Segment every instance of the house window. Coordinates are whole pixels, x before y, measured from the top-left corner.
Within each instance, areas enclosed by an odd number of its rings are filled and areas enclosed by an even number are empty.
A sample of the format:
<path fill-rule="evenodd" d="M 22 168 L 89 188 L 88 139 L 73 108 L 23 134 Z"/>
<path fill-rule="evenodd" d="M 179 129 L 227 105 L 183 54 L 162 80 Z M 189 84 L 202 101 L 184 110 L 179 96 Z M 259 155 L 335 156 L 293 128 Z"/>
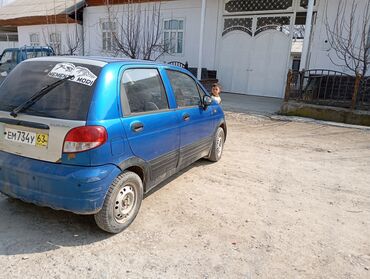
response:
<path fill-rule="evenodd" d="M 165 52 L 167 52 L 171 54 L 181 54 L 183 53 L 184 43 L 184 20 L 174 19 L 170 19 L 172 20 L 164 20 L 164 38 L 163 36 L 164 42 L 164 46 Z"/>
<path fill-rule="evenodd" d="M 39 46 L 40 44 L 39 38 L 39 34 L 37 33 L 34 33 L 30 34 L 30 46 Z"/>
<path fill-rule="evenodd" d="M 101 23 L 102 33 L 102 49 L 105 51 L 112 51 L 115 49 L 116 43 L 116 37 L 115 39 L 116 31 L 116 22 L 109 21 L 105 21 Z"/>
<path fill-rule="evenodd" d="M 53 49 L 56 54 L 61 54 L 61 33 L 50 33 L 49 38 L 49 43 L 50 45 Z"/>

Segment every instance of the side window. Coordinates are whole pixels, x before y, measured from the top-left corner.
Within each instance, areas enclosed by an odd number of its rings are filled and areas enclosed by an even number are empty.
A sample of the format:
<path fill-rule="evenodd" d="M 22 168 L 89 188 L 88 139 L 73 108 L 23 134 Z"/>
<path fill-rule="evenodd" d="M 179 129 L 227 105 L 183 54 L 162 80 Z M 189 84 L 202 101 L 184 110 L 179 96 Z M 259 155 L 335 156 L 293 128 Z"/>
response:
<path fill-rule="evenodd" d="M 183 73 L 177 71 L 167 70 L 167 74 L 169 78 L 176 100 L 178 107 L 198 106 L 201 102 L 197 84 L 195 82 L 191 77 Z"/>
<path fill-rule="evenodd" d="M 129 105 L 130 113 L 138 113 L 156 111 L 165 109 L 169 109 L 166 93 L 161 79 L 157 70 L 155 69 L 129 69 L 124 72 L 121 83 L 121 90 L 126 94 Z"/>
<path fill-rule="evenodd" d="M 3 55 L 0 62 L 1 64 L 8 63 L 12 64 L 13 63 L 17 63 L 17 51 L 6 51 Z"/>

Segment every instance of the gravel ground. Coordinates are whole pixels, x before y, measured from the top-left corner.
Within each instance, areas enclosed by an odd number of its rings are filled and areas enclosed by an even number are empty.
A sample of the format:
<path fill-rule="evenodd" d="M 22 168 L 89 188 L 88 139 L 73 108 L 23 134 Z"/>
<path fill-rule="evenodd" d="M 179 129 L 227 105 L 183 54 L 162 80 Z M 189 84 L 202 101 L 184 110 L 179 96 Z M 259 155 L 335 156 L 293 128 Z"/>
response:
<path fill-rule="evenodd" d="M 318 123 L 286 122 L 234 113 L 227 113 L 229 134 L 222 160 L 215 164 L 199 161 L 162 185 L 161 189 L 153 193 L 145 199 L 137 219 L 124 233 L 113 236 L 97 230 L 92 217 L 80 216 L 27 204 L 0 196 L 0 278 L 347 278 L 370 278 L 370 131 L 343 127 L 334 127 Z"/>

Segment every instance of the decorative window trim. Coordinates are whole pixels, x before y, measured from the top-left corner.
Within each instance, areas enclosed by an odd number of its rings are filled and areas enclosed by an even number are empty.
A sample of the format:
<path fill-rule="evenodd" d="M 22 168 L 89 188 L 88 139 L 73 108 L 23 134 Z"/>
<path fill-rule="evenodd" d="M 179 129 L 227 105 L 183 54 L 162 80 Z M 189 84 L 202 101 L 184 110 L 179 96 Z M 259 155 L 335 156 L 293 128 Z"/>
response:
<path fill-rule="evenodd" d="M 285 11 L 293 8 L 294 0 L 273 0 L 275 1 L 267 0 L 231 0 L 225 1 L 224 10 L 225 12 L 230 14 L 241 13 L 247 13 L 266 12 L 270 12 Z"/>
<path fill-rule="evenodd" d="M 283 33 L 286 35 L 290 35 L 291 32 L 290 27 L 291 21 L 292 19 L 290 15 L 286 15 L 262 16 L 228 17 L 224 18 L 224 25 L 223 29 L 222 36 L 234 31 L 241 31 L 253 37 L 257 36 L 265 31 L 271 30 L 275 30 Z"/>
<path fill-rule="evenodd" d="M 261 33 L 268 30 L 276 30 L 288 35 L 290 34 L 290 29 L 291 17 L 287 16 L 277 16 L 273 17 L 258 17 L 257 20 L 257 25 L 256 30 L 254 34 L 254 36 L 256 36 Z M 286 26 L 290 26 L 287 29 Z M 281 22 L 278 21 L 281 20 Z"/>
<path fill-rule="evenodd" d="M 225 18 L 224 21 L 224 29 L 222 35 L 223 36 L 224 36 L 230 32 L 238 30 L 246 33 L 251 36 L 253 36 L 252 26 L 253 24 L 253 18 L 243 17 L 239 17 L 235 18 Z"/>

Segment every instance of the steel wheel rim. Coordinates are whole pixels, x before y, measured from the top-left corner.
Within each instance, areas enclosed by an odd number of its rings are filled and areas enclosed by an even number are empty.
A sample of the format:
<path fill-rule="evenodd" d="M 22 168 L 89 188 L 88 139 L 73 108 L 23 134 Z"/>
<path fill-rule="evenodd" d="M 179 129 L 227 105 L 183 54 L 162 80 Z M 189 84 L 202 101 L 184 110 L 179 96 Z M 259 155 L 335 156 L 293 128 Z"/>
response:
<path fill-rule="evenodd" d="M 118 192 L 115 201 L 113 211 L 115 220 L 119 223 L 124 223 L 129 217 L 133 211 L 135 207 L 136 203 L 136 196 L 135 189 L 132 185 L 128 184 L 121 187 L 121 188 Z"/>
<path fill-rule="evenodd" d="M 221 157 L 221 156 L 223 149 L 223 137 L 222 133 L 219 133 L 219 134 L 216 140 L 216 149 L 217 157 Z"/>

